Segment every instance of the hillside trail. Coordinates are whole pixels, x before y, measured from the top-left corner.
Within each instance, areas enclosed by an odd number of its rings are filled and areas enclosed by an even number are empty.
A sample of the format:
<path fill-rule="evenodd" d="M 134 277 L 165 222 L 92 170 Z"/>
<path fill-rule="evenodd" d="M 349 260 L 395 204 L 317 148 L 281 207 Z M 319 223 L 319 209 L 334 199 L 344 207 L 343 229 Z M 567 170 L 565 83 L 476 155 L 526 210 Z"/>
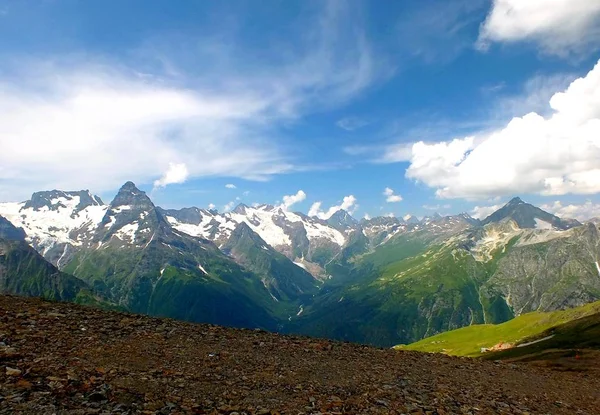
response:
<path fill-rule="evenodd" d="M 70 304 L 7 296 L 0 297 L 0 413 L 51 414 L 290 414 L 600 414 L 600 377 L 596 371 L 559 371 L 537 365 L 495 362 L 387 349 L 295 336 L 283 336 L 258 330 L 236 329 L 99 310 Z"/>

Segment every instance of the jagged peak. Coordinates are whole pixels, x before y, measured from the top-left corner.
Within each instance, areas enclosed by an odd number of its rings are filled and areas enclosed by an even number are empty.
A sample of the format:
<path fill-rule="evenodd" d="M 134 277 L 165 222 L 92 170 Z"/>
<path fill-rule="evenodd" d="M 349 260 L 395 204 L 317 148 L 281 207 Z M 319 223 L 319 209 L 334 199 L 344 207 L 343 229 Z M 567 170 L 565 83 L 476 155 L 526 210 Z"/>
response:
<path fill-rule="evenodd" d="M 564 220 L 535 206 L 525 202 L 518 197 L 514 197 L 505 205 L 485 218 L 481 223 L 484 225 L 494 222 L 499 222 L 505 220 L 514 220 L 520 228 L 539 228 L 550 227 L 565 230 L 581 224 L 575 220 Z"/>
<path fill-rule="evenodd" d="M 55 189 L 48 191 L 39 191 L 32 194 L 31 199 L 25 202 L 23 209 L 31 209 L 38 210 L 44 207 L 54 210 L 68 205 L 67 201 L 71 201 L 74 197 L 78 197 L 79 201 L 78 205 L 73 207 L 77 212 L 89 206 L 95 206 L 104 205 L 104 204 L 100 197 L 92 194 L 89 190 L 69 191 L 64 191 Z"/>
<path fill-rule="evenodd" d="M 120 188 L 118 193 L 126 192 L 139 193 L 143 193 L 142 191 L 138 189 L 136 185 L 131 181 L 127 181 Z"/>
<path fill-rule="evenodd" d="M 242 203 L 240 203 L 231 211 L 232 213 L 241 214 L 245 214 L 247 209 L 249 209 L 249 208 L 246 204 Z"/>
<path fill-rule="evenodd" d="M 343 219 L 347 219 L 356 222 L 356 220 L 349 212 L 344 209 L 339 209 L 331 215 L 329 219 L 338 219 L 336 218 Z"/>
<path fill-rule="evenodd" d="M 519 197 L 514 197 L 506 204 L 509 205 L 514 205 L 525 204 L 525 202 Z"/>

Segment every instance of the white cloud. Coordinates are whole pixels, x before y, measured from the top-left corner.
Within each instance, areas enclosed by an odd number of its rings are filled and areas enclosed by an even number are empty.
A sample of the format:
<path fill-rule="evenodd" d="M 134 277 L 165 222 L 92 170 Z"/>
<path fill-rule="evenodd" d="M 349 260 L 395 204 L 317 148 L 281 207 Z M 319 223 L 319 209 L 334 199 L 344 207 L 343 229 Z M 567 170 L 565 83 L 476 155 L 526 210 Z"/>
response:
<path fill-rule="evenodd" d="M 549 103 L 553 95 L 558 91 L 564 90 L 578 77 L 570 73 L 557 73 L 559 74 L 545 75 L 538 74 L 527 80 L 518 94 L 501 96 L 492 108 L 493 113 L 496 113 L 505 120 L 517 116 L 531 112 L 535 112 L 544 116 L 552 115 L 552 109 Z"/>
<path fill-rule="evenodd" d="M 256 179 L 291 170 L 291 165 L 285 162 L 276 142 L 267 143 L 255 133 L 259 130 L 242 131 L 242 124 L 247 124 L 252 114 L 259 115 L 263 104 L 249 96 L 229 96 L 169 87 L 161 83 L 151 84 L 130 74 L 115 72 L 108 68 L 91 67 L 74 72 L 64 69 L 23 74 L 22 85 L 0 79 L 0 161 L 0 193 L 11 193 L 13 198 L 27 197 L 32 191 L 54 188 L 65 189 L 93 188 L 97 192 L 112 190 L 128 180 L 144 183 L 156 178 L 158 187 L 181 181 L 188 177 L 228 175 Z"/>
<path fill-rule="evenodd" d="M 411 163 L 405 175 L 436 189 L 436 195 L 441 198 L 464 198 L 475 199 L 507 195 L 534 193 L 545 195 L 590 194 L 600 192 L 600 83 L 600 62 L 587 75 L 572 82 L 564 92 L 554 94 L 550 100 L 553 113 L 545 117 L 534 112 L 513 119 L 502 129 L 469 137 L 436 143 L 417 142 L 413 145 Z"/>
<path fill-rule="evenodd" d="M 321 210 L 320 210 L 322 203 L 323 202 L 314 202 L 311 206 L 307 215 L 312 217 L 314 216 L 318 216 L 318 215 Z"/>
<path fill-rule="evenodd" d="M 216 205 L 212 203 L 209 203 L 208 208 L 210 210 L 212 210 L 216 208 Z"/>
<path fill-rule="evenodd" d="M 295 195 L 287 195 L 283 196 L 283 202 L 281 206 L 284 210 L 287 210 L 292 206 L 297 203 L 304 201 L 306 198 L 306 194 L 303 190 L 299 190 Z"/>
<path fill-rule="evenodd" d="M 390 163 L 407 161 L 411 160 L 413 143 L 401 143 L 389 145 L 385 149 L 384 154 L 379 160 L 380 162 L 385 163 Z"/>
<path fill-rule="evenodd" d="M 300 169 L 294 156 L 279 137 L 279 125 L 293 122 L 307 114 L 333 108 L 346 103 L 367 88 L 392 74 L 384 57 L 375 56 L 360 20 L 360 13 L 342 2 L 326 2 L 310 19 L 312 25 L 293 25 L 301 28 L 285 46 L 285 53 L 274 52 L 274 59 L 258 60 L 245 49 L 246 43 L 226 36 L 237 36 L 229 27 L 202 39 L 179 39 L 177 46 L 168 40 L 150 39 L 135 52 L 145 55 L 135 61 L 140 68 L 128 68 L 126 62 L 113 60 L 100 61 L 89 54 L 37 58 L 2 60 L 0 71 L 0 199 L 16 200 L 28 197 L 33 191 L 50 188 L 73 189 L 90 188 L 99 193 L 113 190 L 129 179 L 141 184 L 159 181 L 172 163 L 187 165 L 189 179 L 201 177 L 230 177 L 264 181 L 275 175 Z M 211 62 L 199 69 L 198 62 Z M 223 36 L 232 42 L 219 43 Z"/>
<path fill-rule="evenodd" d="M 403 220 L 406 221 L 407 221 L 413 217 L 411 214 L 405 214 L 407 215 L 403 216 Z"/>
<path fill-rule="evenodd" d="M 371 218 L 371 216 L 367 213 L 365 213 L 363 217 L 365 220 L 370 220 Z"/>
<path fill-rule="evenodd" d="M 232 184 L 227 184 L 226 183 L 225 188 L 232 189 L 236 189 L 237 187 L 236 185 Z"/>
<path fill-rule="evenodd" d="M 477 46 L 485 50 L 491 42 L 508 42 L 531 41 L 539 43 L 545 52 L 554 54 L 563 55 L 573 52 L 590 52 L 596 48 L 600 39 L 600 2 L 596 0 L 494 0 L 492 8 L 481 27 Z"/>
<path fill-rule="evenodd" d="M 476 219 L 483 219 L 485 218 L 499 209 L 504 205 L 498 204 L 498 205 L 486 206 L 476 206 L 471 210 L 470 215 L 472 217 Z"/>
<path fill-rule="evenodd" d="M 399 20 L 396 26 L 396 38 L 399 44 L 400 51 L 404 51 L 407 59 L 416 57 L 428 63 L 448 62 L 457 57 L 462 50 L 472 47 L 472 26 L 480 21 L 481 12 L 486 6 L 487 0 L 433 0 L 411 3 L 404 2 L 403 13 L 399 14 Z"/>
<path fill-rule="evenodd" d="M 339 120 L 336 124 L 339 127 L 347 131 L 353 131 L 363 127 L 370 123 L 365 119 L 357 117 L 347 117 Z"/>
<path fill-rule="evenodd" d="M 154 182 L 154 187 L 164 187 L 170 184 L 176 184 L 185 182 L 185 181 L 189 175 L 189 172 L 185 163 L 181 163 L 177 164 L 173 163 L 169 163 L 169 167 L 162 177 Z"/>
<path fill-rule="evenodd" d="M 231 201 L 224 205 L 223 210 L 224 212 L 228 212 L 232 210 L 233 209 L 235 205 L 235 201 Z"/>
<path fill-rule="evenodd" d="M 325 211 L 321 210 L 322 202 L 314 202 L 309 210 L 308 216 L 315 216 L 319 218 L 324 220 L 328 219 L 335 213 L 339 210 L 345 210 L 349 213 L 352 214 L 358 209 L 357 200 L 353 195 L 349 195 L 344 197 L 341 204 L 332 206 Z"/>
<path fill-rule="evenodd" d="M 386 202 L 391 203 L 396 203 L 402 201 L 403 199 L 400 195 L 394 194 L 394 190 L 388 187 L 387 186 L 384 190 L 383 195 L 386 196 Z"/>
<path fill-rule="evenodd" d="M 248 196 L 250 193 L 250 191 L 244 191 L 243 194 L 243 196 Z"/>
<path fill-rule="evenodd" d="M 540 206 L 542 209 L 552 213 L 562 218 L 567 218 L 576 219 L 583 222 L 593 218 L 600 217 L 600 203 L 594 203 L 589 200 L 582 204 L 575 204 L 563 205 L 561 201 L 556 201 L 550 204 L 545 204 Z"/>
<path fill-rule="evenodd" d="M 452 205 L 448 204 L 440 205 L 441 204 L 433 205 L 428 205 L 426 204 L 421 206 L 427 210 L 435 211 L 439 211 L 443 209 L 450 209 Z"/>

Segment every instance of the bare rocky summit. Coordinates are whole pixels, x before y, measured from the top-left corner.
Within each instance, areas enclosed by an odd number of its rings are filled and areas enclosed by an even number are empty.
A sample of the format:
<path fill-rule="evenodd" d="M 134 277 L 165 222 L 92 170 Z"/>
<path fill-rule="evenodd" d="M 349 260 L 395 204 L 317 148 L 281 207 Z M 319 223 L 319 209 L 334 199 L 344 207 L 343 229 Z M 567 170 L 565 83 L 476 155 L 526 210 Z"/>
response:
<path fill-rule="evenodd" d="M 219 414 L 502 414 L 597 414 L 600 407 L 600 374 L 594 369 L 564 372 L 525 363 L 514 364 L 376 348 L 347 343 L 273 334 L 255 330 L 226 328 L 94 309 L 71 304 L 0 295 L 0 413 L 49 414 L 169 414 L 174 413 Z"/>

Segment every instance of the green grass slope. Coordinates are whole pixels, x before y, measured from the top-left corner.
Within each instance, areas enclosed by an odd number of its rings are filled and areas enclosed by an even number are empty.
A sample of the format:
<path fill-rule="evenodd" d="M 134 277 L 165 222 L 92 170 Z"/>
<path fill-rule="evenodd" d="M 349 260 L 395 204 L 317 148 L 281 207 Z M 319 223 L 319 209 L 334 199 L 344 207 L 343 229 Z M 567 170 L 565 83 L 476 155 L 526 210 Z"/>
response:
<path fill-rule="evenodd" d="M 595 313 L 551 328 L 527 340 L 532 341 L 539 339 L 547 339 L 542 341 L 524 346 L 496 352 L 486 353 L 483 357 L 487 359 L 506 359 L 526 361 L 544 360 L 549 361 L 556 361 L 566 357 L 573 357 L 578 355 L 582 358 L 589 353 L 583 351 L 591 351 L 600 349 L 600 313 Z M 598 355 L 597 351 L 591 354 Z"/>
<path fill-rule="evenodd" d="M 533 312 L 521 315 L 507 322 L 495 325 L 487 324 L 473 325 L 433 336 L 408 345 L 395 346 L 399 349 L 427 352 L 436 352 L 459 356 L 482 356 L 481 348 L 488 348 L 502 342 L 515 344 L 527 340 L 545 337 L 555 327 L 573 322 L 588 316 L 597 315 L 600 311 L 600 301 L 575 308 L 551 312 Z M 548 343 L 537 343 L 540 347 L 547 347 Z M 528 347 L 518 348 L 524 350 Z"/>

